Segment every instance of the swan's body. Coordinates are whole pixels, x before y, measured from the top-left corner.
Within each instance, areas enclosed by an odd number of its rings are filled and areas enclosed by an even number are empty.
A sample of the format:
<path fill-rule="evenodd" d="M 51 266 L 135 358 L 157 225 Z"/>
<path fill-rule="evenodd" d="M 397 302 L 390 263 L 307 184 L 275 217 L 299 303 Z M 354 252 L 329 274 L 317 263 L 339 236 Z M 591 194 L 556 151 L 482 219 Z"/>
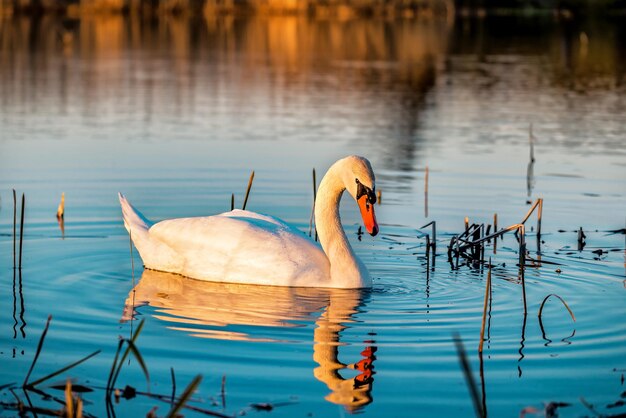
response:
<path fill-rule="evenodd" d="M 368 230 L 374 236 L 378 231 L 373 208 L 374 199 L 374 176 L 368 161 L 364 158 L 352 156 L 338 161 L 328 171 L 320 185 L 315 210 L 316 227 L 320 239 L 321 247 L 299 230 L 276 218 L 248 211 L 236 210 L 213 216 L 165 220 L 153 225 L 120 194 L 124 223 L 146 267 L 155 270 L 176 273 L 197 279 L 219 282 L 241 283 L 282 286 L 344 288 L 371 287 L 371 279 L 365 266 L 354 254 L 341 225 L 339 214 L 339 202 L 343 191 L 347 189 L 358 202 Z"/>

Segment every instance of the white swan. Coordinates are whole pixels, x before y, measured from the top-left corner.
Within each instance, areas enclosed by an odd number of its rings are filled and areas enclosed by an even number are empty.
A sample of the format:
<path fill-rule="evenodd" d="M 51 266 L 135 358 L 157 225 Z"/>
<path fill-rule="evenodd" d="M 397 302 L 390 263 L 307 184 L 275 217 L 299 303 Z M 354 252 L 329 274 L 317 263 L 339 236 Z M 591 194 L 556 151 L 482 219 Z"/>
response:
<path fill-rule="evenodd" d="M 345 189 L 357 202 L 367 231 L 373 236 L 379 233 L 374 211 L 375 196 L 375 177 L 368 159 L 356 156 L 350 156 L 336 162 L 330 167 L 319 186 L 315 208 L 315 221 L 321 247 L 299 230 L 276 218 L 248 211 L 236 210 L 212 216 L 164 220 L 153 225 L 127 201 L 123 195 L 119 195 L 125 224 L 146 268 L 180 274 L 188 277 L 208 281 L 283 286 L 343 288 L 362 288 L 371 286 L 372 281 L 366 268 L 353 252 L 340 221 L 339 210 L 340 199 Z"/>

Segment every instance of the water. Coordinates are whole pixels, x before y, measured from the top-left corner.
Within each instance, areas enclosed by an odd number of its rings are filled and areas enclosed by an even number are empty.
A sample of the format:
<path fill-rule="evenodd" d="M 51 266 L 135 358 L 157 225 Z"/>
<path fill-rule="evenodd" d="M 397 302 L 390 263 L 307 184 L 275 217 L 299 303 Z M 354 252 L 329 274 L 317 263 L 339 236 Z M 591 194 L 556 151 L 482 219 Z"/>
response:
<path fill-rule="evenodd" d="M 204 377 L 192 405 L 229 414 L 261 415 L 250 404 L 271 404 L 273 416 L 343 416 L 352 412 L 370 416 L 472 416 L 473 408 L 452 338 L 455 332 L 463 339 L 480 396 L 490 416 L 511 416 L 530 406 L 541 411 L 547 402 L 564 402 L 560 416 L 593 415 L 580 398 L 603 414 L 625 413 L 624 406 L 607 407 L 621 399 L 626 371 L 626 245 L 623 234 L 606 232 L 624 228 L 626 202 L 624 48 L 626 37 L 619 22 L 556 22 L 549 18 L 443 22 L 400 20 L 312 21 L 294 17 L 271 18 L 143 21 L 114 16 L 61 21 L 53 18 L 0 20 L 0 293 L 0 385 L 24 380 L 48 315 L 54 316 L 31 381 L 99 349 L 102 353 L 40 387 L 47 393 L 63 398 L 49 383 L 63 383 L 68 376 L 96 391 L 84 394 L 86 412 L 105 416 L 104 390 L 119 337 L 129 337 L 141 318 L 146 321 L 137 343 L 150 372 L 150 391 L 170 396 L 172 367 L 179 394 L 197 373 Z M 229 209 L 231 192 L 240 207 L 250 169 L 257 171 L 248 208 L 281 217 L 307 232 L 311 205 L 311 168 L 320 176 L 335 159 L 354 153 L 367 156 L 374 166 L 383 203 L 376 208 L 382 234 L 358 240 L 358 214 L 349 198 L 342 201 L 342 218 L 351 241 L 375 280 L 370 292 L 265 288 L 205 283 L 143 270 L 136 252 L 132 260 L 116 196 L 120 190 L 152 220 L 217 213 Z M 488 224 L 496 212 L 500 227 L 520 222 L 534 199 L 545 198 L 540 259 L 550 262 L 525 270 L 528 315 L 524 318 L 516 241 L 512 234 L 485 250 L 493 261 L 493 296 L 482 363 L 477 353 L 487 269 L 451 266 L 445 253 L 450 238 L 463 230 L 463 219 Z M 12 188 L 27 196 L 22 276 L 13 271 Z M 117 416 L 143 416 L 154 406 L 165 416 L 170 404 L 142 395 L 113 405 Z M 417 229 L 431 220 L 437 220 L 437 259 L 431 265 Z M 123 368 L 117 384 L 148 391 L 143 373 L 134 358 Z M 575 323 L 555 297 L 547 300 L 541 324 L 536 316 L 542 301 L 551 292 L 560 295 L 575 312 Z M 66 217 L 62 231 L 54 216 L 62 192 L 66 193 Z M 59 409 L 59 403 L 31 392 L 30 400 L 39 407 Z M 528 231 L 529 256 L 539 259 L 534 231 Z M 576 230 L 583 226 L 588 244 L 578 251 Z M 4 408 L 16 401 L 5 387 L 0 393 Z M 529 125 L 533 124 L 535 162 L 530 162 Z M 428 165 L 428 196 L 423 182 Z M 225 399 L 220 395 L 225 375 Z"/>

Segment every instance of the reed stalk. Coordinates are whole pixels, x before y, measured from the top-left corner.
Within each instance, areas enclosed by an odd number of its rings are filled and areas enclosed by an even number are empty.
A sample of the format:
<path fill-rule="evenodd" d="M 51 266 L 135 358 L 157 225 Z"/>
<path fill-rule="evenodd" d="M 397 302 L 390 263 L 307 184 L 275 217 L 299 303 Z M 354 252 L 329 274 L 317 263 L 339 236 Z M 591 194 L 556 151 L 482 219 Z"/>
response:
<path fill-rule="evenodd" d="M 312 235 L 313 229 L 314 214 L 315 210 L 316 196 L 317 183 L 316 182 L 316 172 L 315 168 L 312 169 L 313 189 L 313 200 L 309 224 L 309 237 L 313 236 Z"/>
<path fill-rule="evenodd" d="M 525 227 L 522 223 L 522 225 L 520 225 L 518 230 L 519 236 L 519 264 L 520 268 L 525 268 L 526 250 L 525 231 Z"/>
<path fill-rule="evenodd" d="M 489 261 L 489 267 L 487 277 L 487 281 L 485 290 L 484 305 L 482 321 L 478 351 L 481 353 L 483 352 L 484 337 L 486 321 L 488 305 L 489 303 L 489 298 L 491 291 L 491 258 Z"/>
<path fill-rule="evenodd" d="M 521 222 L 520 223 L 520 224 L 524 224 L 539 205 L 541 200 L 543 199 L 537 199 L 532 205 Z M 538 215 L 539 219 L 541 215 Z"/>
<path fill-rule="evenodd" d="M 172 407 L 174 406 L 176 395 L 176 382 L 175 375 L 173 367 L 170 368 L 172 384 L 172 388 L 171 403 Z"/>
<path fill-rule="evenodd" d="M 497 231 L 498 229 L 498 217 L 497 213 L 494 213 L 493 218 L 494 227 L 494 231 Z M 497 252 L 497 236 L 494 240 L 493 253 L 496 254 Z"/>
<path fill-rule="evenodd" d="M 582 251 L 584 248 L 586 243 L 585 242 L 586 236 L 581 226 L 579 229 L 577 233 L 577 239 L 578 251 Z"/>
<path fill-rule="evenodd" d="M 425 175 L 424 202 L 424 206 L 425 216 L 427 219 L 428 215 L 428 200 L 429 180 L 429 168 L 430 167 L 426 166 L 425 171 Z"/>
<path fill-rule="evenodd" d="M 529 128 L 529 135 L 530 155 L 530 161 L 533 162 L 535 161 L 534 150 L 534 144 L 535 138 L 533 132 L 533 125 L 534 124 L 530 123 Z"/>
<path fill-rule="evenodd" d="M 255 173 L 253 170 L 252 172 L 249 179 L 249 181 L 247 187 L 247 188 L 243 205 L 242 210 L 245 210 L 246 208 L 249 195 L 252 185 Z"/>
<path fill-rule="evenodd" d="M 234 210 L 235 206 L 235 200 L 234 193 L 232 193 L 231 196 L 231 211 Z"/>
<path fill-rule="evenodd" d="M 467 386 L 471 396 L 475 412 L 477 417 L 481 418 L 485 417 L 478 391 L 477 386 L 472 374 L 471 367 L 468 360 L 466 352 L 461 339 L 459 335 L 455 333 L 453 337 L 459 360 Z"/>
<path fill-rule="evenodd" d="M 541 236 L 541 224 L 542 220 L 543 202 L 543 198 L 540 198 L 538 199 L 539 203 L 538 210 L 537 229 L 537 236 Z"/>
<path fill-rule="evenodd" d="M 66 413 L 67 418 L 74 418 L 74 403 L 72 393 L 72 387 L 71 382 L 68 378 L 65 389 L 65 393 Z"/>
<path fill-rule="evenodd" d="M 452 254 L 454 242 L 456 240 L 456 236 L 452 236 L 454 237 L 451 237 L 448 247 L 447 255 L 448 257 L 448 261 L 450 264 L 452 268 L 454 268 L 452 260 Z"/>
<path fill-rule="evenodd" d="M 25 196 L 23 192 L 22 194 L 22 204 L 21 208 L 20 227 L 19 251 L 19 270 L 23 269 L 22 268 L 22 258 L 23 240 L 24 224 L 25 202 Z"/>
<path fill-rule="evenodd" d="M 469 217 L 466 216 L 464 219 L 465 230 L 466 232 L 469 228 Z"/>
<path fill-rule="evenodd" d="M 129 228 L 129 249 L 131 264 L 131 275 L 133 284 L 133 288 L 135 283 L 134 274 L 134 263 L 133 252 L 132 233 L 132 229 Z"/>
<path fill-rule="evenodd" d="M 13 209 L 13 262 L 13 268 L 15 269 L 17 265 L 16 262 L 16 229 L 17 203 L 16 192 L 14 188 L 13 191 L 13 204 L 14 202 Z"/>
<path fill-rule="evenodd" d="M 456 241 L 456 269 L 460 268 L 459 267 L 460 248 L 459 240 L 458 238 L 454 241 Z"/>
<path fill-rule="evenodd" d="M 528 315 L 527 314 L 527 303 L 525 285 L 525 253 L 526 249 L 525 240 L 525 230 L 524 225 L 520 225 L 519 229 L 520 233 L 520 244 L 519 248 L 520 254 L 520 273 L 521 277 L 522 291 L 524 310 L 524 316 Z"/>
<path fill-rule="evenodd" d="M 461 241 L 466 244 L 460 248 L 462 252 L 463 251 L 468 248 L 472 246 L 477 245 L 485 241 L 502 235 L 505 233 L 515 230 L 519 230 L 521 224 L 515 224 L 501 230 L 491 234 L 474 241 L 470 241 L 460 238 L 457 239 L 457 241 Z"/>
<path fill-rule="evenodd" d="M 484 264 L 485 250 L 485 244 L 486 240 L 485 240 L 481 242 L 480 247 L 480 255 L 481 267 L 483 262 Z M 486 234 L 485 233 L 485 229 L 484 224 L 481 224 L 480 235 L 481 240 Z"/>
<path fill-rule="evenodd" d="M 63 191 L 62 193 L 61 200 L 57 210 L 57 214 L 56 215 L 58 220 L 64 219 L 64 215 L 65 199 L 65 195 Z"/>
<path fill-rule="evenodd" d="M 484 370 L 484 364 L 483 353 L 479 351 L 479 368 L 481 384 L 482 400 L 482 404 L 483 418 L 487 418 L 486 390 Z"/>
<path fill-rule="evenodd" d="M 432 221 L 419 228 L 420 230 L 425 228 L 429 226 L 431 226 L 431 231 L 432 239 L 429 239 L 429 235 L 427 234 L 426 233 L 427 242 L 427 246 L 428 248 L 432 247 L 433 253 L 433 258 L 435 257 L 436 249 L 436 221 Z"/>
<path fill-rule="evenodd" d="M 222 404 L 222 408 L 226 408 L 225 388 L 226 380 L 226 375 L 224 375 L 222 376 L 221 387 L 221 392 Z"/>
<path fill-rule="evenodd" d="M 74 397 L 72 392 L 72 384 L 69 378 L 65 386 L 65 416 L 68 418 L 83 418 L 83 403 L 82 399 L 78 396 Z"/>

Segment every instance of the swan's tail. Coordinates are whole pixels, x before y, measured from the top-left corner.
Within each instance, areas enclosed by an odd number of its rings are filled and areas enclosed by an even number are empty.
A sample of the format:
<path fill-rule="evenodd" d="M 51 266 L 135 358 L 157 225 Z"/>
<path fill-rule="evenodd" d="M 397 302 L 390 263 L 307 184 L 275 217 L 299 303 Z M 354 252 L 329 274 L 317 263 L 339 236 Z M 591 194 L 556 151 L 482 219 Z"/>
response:
<path fill-rule="evenodd" d="M 124 225 L 144 262 L 145 264 L 153 246 L 154 245 L 150 242 L 149 229 L 153 224 L 147 219 L 137 210 L 129 202 L 122 193 L 118 193 L 123 215 Z"/>

